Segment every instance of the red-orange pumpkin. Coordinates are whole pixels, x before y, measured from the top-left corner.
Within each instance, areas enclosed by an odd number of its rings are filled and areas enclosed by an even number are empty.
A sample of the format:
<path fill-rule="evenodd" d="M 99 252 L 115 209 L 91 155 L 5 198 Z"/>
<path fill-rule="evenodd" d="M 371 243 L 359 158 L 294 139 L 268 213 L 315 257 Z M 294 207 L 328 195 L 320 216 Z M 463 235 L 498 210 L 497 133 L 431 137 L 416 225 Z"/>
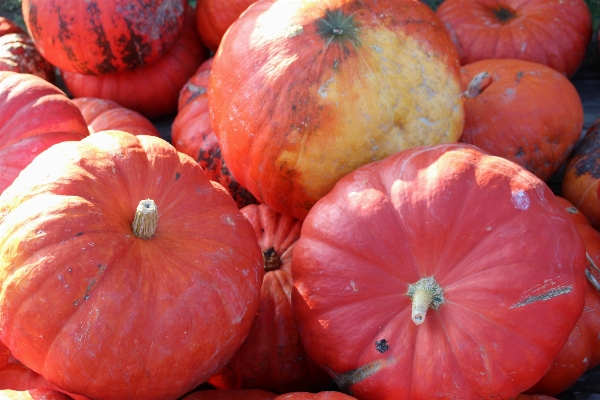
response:
<path fill-rule="evenodd" d="M 597 119 L 586 131 L 584 136 L 574 149 L 566 165 L 561 186 L 561 196 L 573 204 L 577 209 L 583 213 L 595 229 L 600 229 L 600 198 L 598 192 L 600 189 L 599 183 L 600 177 L 600 119 Z"/>
<path fill-rule="evenodd" d="M 27 73 L 39 76 L 51 83 L 55 83 L 55 67 L 42 57 L 34 45 L 30 37 L 25 33 L 12 33 L 0 36 L 0 71 L 11 71 L 21 73 Z"/>
<path fill-rule="evenodd" d="M 0 390 L 0 398 L 4 400 L 70 400 L 71 397 L 52 389 L 33 389 L 25 391 L 5 390 Z"/>
<path fill-rule="evenodd" d="M 273 400 L 351 400 L 355 398 L 340 392 L 334 391 L 327 391 L 325 392 L 314 393 L 302 392 L 296 392 L 280 395 L 274 398 Z"/>
<path fill-rule="evenodd" d="M 333 381 L 330 376 L 312 362 L 305 352 L 293 318 L 290 295 L 292 287 L 291 263 L 294 246 L 300 236 L 301 222 L 289 216 L 280 214 L 264 204 L 246 206 L 240 210 L 252 224 L 263 252 L 265 273 L 261 291 L 261 303 L 248 337 L 235 355 L 224 368 L 207 381 L 218 389 L 261 389 L 277 393 L 304 391 L 314 392 L 324 390 L 333 386 Z"/>
<path fill-rule="evenodd" d="M 329 191 L 340 178 L 361 165 L 381 159 L 411 146 L 457 141 L 463 127 L 463 111 L 457 54 L 439 19 L 426 4 L 413 0 L 365 0 L 277 1 L 270 0 L 253 3 L 230 27 L 215 54 L 208 91 L 212 126 L 219 140 L 224 160 L 237 181 L 263 203 L 280 212 L 302 220 L 315 202 Z"/>
<path fill-rule="evenodd" d="M 177 398 L 192 390 L 224 366 L 237 350 L 247 335 L 259 305 L 263 270 L 262 254 L 253 228 L 221 186 L 209 180 L 195 161 L 160 138 L 104 130 L 77 142 L 60 143 L 41 153 L 0 197 L 0 339 L 17 359 L 61 389 L 95 399 L 154 399 Z"/>
<path fill-rule="evenodd" d="M 41 54 L 58 68 L 79 73 L 96 75 L 120 72 L 133 69 L 154 63 L 173 46 L 182 31 L 185 10 L 187 5 L 187 0 L 146 0 L 140 1 L 118 0 L 71 0 L 67 3 L 60 0 L 22 0 L 22 10 L 24 19 L 32 38 Z"/>
<path fill-rule="evenodd" d="M 216 51 L 224 34 L 231 24 L 252 4 L 257 0 L 198 0 L 196 6 L 196 14 L 198 23 L 197 28 L 203 42 L 211 51 Z"/>
<path fill-rule="evenodd" d="M 600 232 L 594 229 L 583 214 L 578 211 L 571 203 L 562 197 L 558 197 L 558 202 L 566 208 L 576 225 L 577 229 L 583 240 L 589 264 L 586 273 L 589 279 L 584 310 L 562 350 L 557 356 L 548 372 L 527 392 L 550 395 L 558 395 L 572 385 L 588 370 L 597 366 L 600 362 L 600 268 Z"/>
<path fill-rule="evenodd" d="M 8 187 L 23 168 L 27 165 L 40 153 L 52 145 L 64 141 L 79 140 L 89 135 L 87 127 L 83 117 L 79 110 L 60 89 L 41 78 L 33 75 L 4 71 L 0 71 L 0 193 Z"/>
<path fill-rule="evenodd" d="M 590 12 L 584 0 L 444 0 L 437 9 L 437 14 L 444 23 L 447 30 L 458 50 L 462 65 L 485 59 L 519 59 L 542 63 L 569 77 L 574 74 L 583 61 L 592 33 L 592 20 Z"/>
<path fill-rule="evenodd" d="M 224 161 L 219 143 L 210 121 L 207 93 L 208 83 L 213 57 L 201 64 L 196 72 L 186 83 L 179 94 L 178 111 L 171 128 L 171 141 L 177 150 L 189 155 L 197 161 L 205 171 L 210 179 L 219 183 L 228 190 L 240 208 L 257 202 L 253 195 L 239 184 L 232 175 Z"/>
<path fill-rule="evenodd" d="M 152 122 L 138 112 L 126 108 L 113 101 L 99 98 L 80 97 L 72 99 L 81 111 L 91 133 L 107 130 L 121 130 L 136 135 L 147 135 L 160 137 L 161 136 L 158 130 Z"/>
<path fill-rule="evenodd" d="M 0 36 L 2 36 L 6 34 L 15 33 L 24 33 L 23 29 L 20 28 L 15 22 L 8 18 L 1 16 L 0 17 Z"/>
<path fill-rule="evenodd" d="M 583 310 L 586 290 L 584 245 L 571 218 L 544 182 L 515 163 L 489 155 L 469 144 L 449 144 L 409 149 L 360 168 L 347 175 L 309 211 L 292 258 L 293 291 L 292 300 L 294 313 L 305 350 L 315 363 L 333 375 L 341 389 L 359 399 L 473 399 L 514 397 L 536 383 L 546 372 L 568 338 Z"/>
<path fill-rule="evenodd" d="M 202 44 L 196 30 L 194 12 L 191 7 L 188 9 L 181 34 L 170 50 L 154 63 L 123 72 L 94 76 L 65 70 L 61 70 L 61 74 L 67 88 L 74 97 L 91 97 L 112 100 L 124 107 L 138 112 L 151 119 L 161 117 L 176 112 L 179 92 L 188 79 L 192 76 L 198 67 L 207 58 L 206 49 Z"/>
<path fill-rule="evenodd" d="M 255 389 L 251 389 L 229 390 L 225 389 L 223 390 L 207 390 L 194 392 L 184 397 L 182 400 L 272 400 L 278 395 L 263 390 Z"/>
<path fill-rule="evenodd" d="M 475 62 L 461 67 L 461 75 L 465 96 L 465 125 L 460 141 L 473 144 L 495 155 L 506 158 L 524 167 L 543 180 L 547 180 L 563 165 L 580 138 L 584 121 L 584 113 L 582 103 L 577 91 L 571 82 L 563 75 L 544 65 L 523 60 L 492 59 Z"/>

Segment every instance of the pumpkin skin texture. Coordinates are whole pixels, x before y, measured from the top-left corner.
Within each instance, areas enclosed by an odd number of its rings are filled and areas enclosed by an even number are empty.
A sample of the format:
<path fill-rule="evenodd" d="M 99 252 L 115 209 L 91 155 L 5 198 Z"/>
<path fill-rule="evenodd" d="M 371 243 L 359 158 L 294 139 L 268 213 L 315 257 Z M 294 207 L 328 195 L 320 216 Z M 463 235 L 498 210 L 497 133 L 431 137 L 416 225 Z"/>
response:
<path fill-rule="evenodd" d="M 297 392 L 285 394 L 275 397 L 275 400 L 350 400 L 355 398 L 342 393 L 334 391 L 328 391 L 326 392 L 313 393 L 301 392 Z"/>
<path fill-rule="evenodd" d="M 299 391 L 316 392 L 332 387 L 333 381 L 328 374 L 314 364 L 306 355 L 292 315 L 291 294 L 292 285 L 291 264 L 293 249 L 299 239 L 302 222 L 292 217 L 278 213 L 266 205 L 247 205 L 241 211 L 254 227 L 265 261 L 264 267 L 265 271 L 261 292 L 261 304 L 248 336 L 236 354 L 221 371 L 211 377 L 207 382 L 219 389 L 261 389 L 280 394 Z"/>
<path fill-rule="evenodd" d="M 25 33 L 9 33 L 11 34 L 0 35 L 0 71 L 11 71 L 21 73 L 27 73 L 39 76 L 51 83 L 55 83 L 55 67 L 41 56 L 30 37 Z"/>
<path fill-rule="evenodd" d="M 272 400 L 278 395 L 259 389 L 251 389 L 229 390 L 226 389 L 222 390 L 207 390 L 195 392 L 186 396 L 181 400 Z"/>
<path fill-rule="evenodd" d="M 0 197 L 0 339 L 20 361 L 61 389 L 95 399 L 162 399 L 177 398 L 192 390 L 221 368 L 235 353 L 248 333 L 259 304 L 260 285 L 263 277 L 262 254 L 252 227 L 223 188 L 208 179 L 196 162 L 159 138 L 116 131 L 94 133 L 81 141 L 60 143 L 39 155 Z"/>
<path fill-rule="evenodd" d="M 462 84 L 465 89 L 465 126 L 459 141 L 475 145 L 494 155 L 506 158 L 524 167 L 544 181 L 548 180 L 565 162 L 581 136 L 584 120 L 584 111 L 578 92 L 568 79 L 554 70 L 541 64 L 518 60 L 491 59 L 480 61 L 461 67 Z"/>
<path fill-rule="evenodd" d="M 582 0 L 446 0 L 438 8 L 436 12 L 444 24 L 457 49 L 463 65 L 486 59 L 520 59 L 544 64 L 569 77 L 573 75 L 582 63 L 592 35 L 592 18 L 587 4 Z"/>
<path fill-rule="evenodd" d="M 598 193 L 599 187 L 598 182 L 600 178 L 600 119 L 594 122 L 586 131 L 584 136 L 574 149 L 567 162 L 565 169 L 561 186 L 561 195 L 575 206 L 578 210 L 582 212 L 595 229 L 600 229 L 600 203 Z"/>
<path fill-rule="evenodd" d="M 77 141 L 89 135 L 86 124 L 79 110 L 60 89 L 41 78 L 30 74 L 17 73 L 8 71 L 0 71 L 0 193 L 8 187 L 23 168 L 27 165 L 40 153 L 54 144 L 65 141 Z"/>
<path fill-rule="evenodd" d="M 68 90 L 75 97 L 91 97 L 112 100 L 124 107 L 138 112 L 148 118 L 153 119 L 172 114 L 176 112 L 179 92 L 182 87 L 199 66 L 207 57 L 206 50 L 200 41 L 195 25 L 194 10 L 190 7 L 186 13 L 184 24 L 181 34 L 170 50 L 154 63 L 118 73 L 100 75 L 96 76 L 61 70 L 61 75 Z"/>
<path fill-rule="evenodd" d="M 196 72 L 186 83 L 180 92 L 178 103 L 178 111 L 171 128 L 171 141 L 176 149 L 194 158 L 205 171 L 210 179 L 219 183 L 228 190 L 240 208 L 257 203 L 256 198 L 236 181 L 223 159 L 219 142 L 215 134 L 210 121 L 207 89 L 213 57 L 202 63 Z"/>
<path fill-rule="evenodd" d="M 585 249 L 572 220 L 545 183 L 518 165 L 465 144 L 448 144 L 407 149 L 376 163 L 365 165 L 340 180 L 333 190 L 315 205 L 305 220 L 292 259 L 292 303 L 296 321 L 307 355 L 335 378 L 339 388 L 358 399 L 404 398 L 409 399 L 512 398 L 530 387 L 542 377 L 566 341 L 582 312 L 585 298 Z M 420 308 L 418 300 L 430 296 L 433 306 Z"/>
<path fill-rule="evenodd" d="M 198 0 L 196 6 L 197 28 L 203 43 L 212 51 L 216 51 L 224 34 L 231 24 L 252 4 L 257 0 Z"/>
<path fill-rule="evenodd" d="M 108 74 L 132 70 L 155 62 L 172 48 L 182 31 L 184 16 L 187 4 L 186 0 L 168 0 L 164 1 L 146 0 L 133 2 L 125 0 L 75 0 L 65 3 L 59 0 L 23 0 L 22 5 L 23 17 L 28 30 L 40 53 L 54 65 L 63 70 L 92 75 Z"/>
<path fill-rule="evenodd" d="M 458 141 L 464 120 L 457 54 L 440 21 L 429 7 L 419 1 L 407 0 L 362 1 L 354 0 L 331 0 L 315 2 L 299 0 L 286 2 L 262 1 L 253 4 L 232 24 L 224 36 L 214 58 L 208 93 L 212 126 L 219 140 L 224 159 L 236 180 L 263 203 L 282 213 L 303 220 L 314 203 L 331 189 L 340 178 L 361 165 L 381 159 L 405 148 L 426 144 Z"/>
<path fill-rule="evenodd" d="M 598 334 L 600 330 L 600 285 L 597 289 L 591 281 L 588 282 L 584 309 L 568 340 L 554 361 L 550 369 L 528 392 L 554 396 L 559 394 L 575 383 L 586 371 L 595 367 L 600 363 L 600 338 Z M 583 240 L 588 257 L 593 261 L 596 266 L 600 266 L 600 232 L 593 228 L 583 214 L 567 200 L 561 197 L 557 197 L 559 202 L 569 213 L 576 225 L 577 229 Z M 600 270 L 595 269 L 588 260 L 589 265 L 585 274 L 592 274 L 593 279 L 600 282 Z"/>
<path fill-rule="evenodd" d="M 81 97 L 72 99 L 82 113 L 91 133 L 107 130 L 121 130 L 136 135 L 147 135 L 160 137 L 160 133 L 151 121 L 139 113 L 121 106 L 117 103 L 107 99 Z"/>

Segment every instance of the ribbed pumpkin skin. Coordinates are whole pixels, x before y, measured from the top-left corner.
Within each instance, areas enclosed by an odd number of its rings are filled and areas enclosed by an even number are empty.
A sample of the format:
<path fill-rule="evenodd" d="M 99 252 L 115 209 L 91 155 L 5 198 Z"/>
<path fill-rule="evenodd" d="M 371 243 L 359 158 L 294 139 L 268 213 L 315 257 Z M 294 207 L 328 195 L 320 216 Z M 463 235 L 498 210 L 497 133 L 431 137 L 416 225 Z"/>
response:
<path fill-rule="evenodd" d="M 95 399 L 166 399 L 180 397 L 205 381 L 232 357 L 247 335 L 258 307 L 263 271 L 262 254 L 252 227 L 223 188 L 209 180 L 195 161 L 176 150 L 164 140 L 149 136 L 136 136 L 118 131 L 105 131 L 91 135 L 82 141 L 57 144 L 35 159 L 0 197 L 0 339 L 16 358 L 60 388 Z M 137 237 L 132 230 L 132 223 L 139 201 L 153 199 L 158 209 L 158 223 L 155 234 L 148 240 Z"/>
<path fill-rule="evenodd" d="M 462 143 L 408 149 L 376 163 L 366 165 L 345 176 L 309 213 L 293 253 L 292 264 L 294 314 L 305 350 L 315 363 L 330 372 L 344 391 L 359 399 L 509 399 L 529 388 L 543 376 L 568 338 L 582 312 L 586 293 L 585 248 L 573 222 L 545 183 L 521 167 L 502 158 L 490 156 L 473 146 Z M 430 308 L 420 326 L 412 321 L 409 286 L 431 276 L 443 290 L 443 298 L 437 310 Z"/>
<path fill-rule="evenodd" d="M 555 396 L 566 390 L 572 385 L 588 370 L 597 366 L 600 362 L 600 292 L 592 284 L 588 283 L 584 309 L 567 342 L 557 356 L 548 372 L 527 392 Z M 558 201 L 566 208 L 576 225 L 577 229 L 583 240 L 586 252 L 596 265 L 600 267 L 600 232 L 593 228 L 583 214 L 576 209 L 569 201 L 561 197 L 557 197 Z M 596 271 L 594 276 L 596 280 L 600 280 L 600 272 Z M 588 267 L 588 271 L 595 271 L 592 267 Z"/>
<path fill-rule="evenodd" d="M 219 183 L 228 190 L 240 208 L 257 203 L 256 198 L 238 183 L 232 175 L 223 159 L 220 146 L 211 124 L 207 94 L 207 89 L 210 73 L 213 57 L 202 63 L 196 72 L 186 83 L 179 93 L 178 111 L 173 122 L 171 132 L 171 141 L 176 149 L 194 158 L 205 171 L 210 179 Z"/>
<path fill-rule="evenodd" d="M 136 135 L 147 135 L 160 137 L 160 133 L 152 122 L 138 112 L 126 108 L 113 101 L 104 99 L 83 97 L 71 99 L 81 111 L 91 133 L 107 130 L 121 130 Z"/>
<path fill-rule="evenodd" d="M 596 120 L 587 130 L 584 136 L 574 149 L 566 164 L 561 187 L 561 195 L 575 206 L 578 210 L 582 212 L 595 229 L 600 229 L 600 199 L 598 192 L 600 189 L 599 183 L 600 177 L 600 120 Z"/>
<path fill-rule="evenodd" d="M 179 92 L 188 79 L 192 76 L 198 67 L 207 58 L 206 49 L 202 44 L 196 30 L 194 12 L 191 7 L 186 11 L 186 16 L 181 34 L 170 50 L 154 63 L 131 70 L 118 73 L 95 76 L 62 70 L 60 71 L 65 84 L 70 93 L 75 97 L 91 97 L 112 100 L 124 107 L 138 112 L 150 119 L 162 117 L 176 112 Z"/>
<path fill-rule="evenodd" d="M 294 247 L 300 237 L 301 221 L 279 213 L 264 204 L 246 206 L 240 210 L 252 224 L 255 231 L 265 259 L 265 272 L 261 292 L 261 304 L 248 336 L 234 357 L 228 362 L 224 368 L 210 378 L 207 382 L 220 389 L 261 389 L 280 394 L 299 391 L 320 391 L 332 387 L 333 381 L 330 376 L 312 362 L 305 352 L 293 318 L 291 300 L 291 290 L 293 286 L 291 271 L 291 262 Z"/>
<path fill-rule="evenodd" d="M 457 54 L 440 21 L 429 7 L 417 0 L 332 0 L 314 1 L 297 0 L 284 2 L 262 1 L 254 3 L 229 27 L 214 57 L 208 93 L 212 126 L 219 140 L 224 159 L 235 179 L 262 203 L 302 221 L 314 203 L 331 189 L 340 178 L 361 165 L 381 159 L 408 147 L 457 141 L 463 127 L 463 112 Z"/>
<path fill-rule="evenodd" d="M 231 24 L 252 4 L 257 0 L 198 0 L 196 6 L 196 13 L 198 24 L 198 31 L 203 42 L 210 50 L 216 51 L 224 34 Z"/>
<path fill-rule="evenodd" d="M 52 145 L 64 141 L 76 141 L 88 136 L 88 129 L 81 113 L 77 107 L 60 89 L 41 78 L 37 76 L 6 71 L 0 71 L 0 193 L 8 187 L 23 168 L 27 165 L 40 153 Z"/>
<path fill-rule="evenodd" d="M 42 57 L 29 36 L 25 33 L 13 33 L 2 35 L 0 32 L 0 71 L 11 71 L 21 73 L 27 73 L 39 76 L 51 83 L 55 83 L 55 67 Z"/>
<path fill-rule="evenodd" d="M 506 158 L 524 167 L 544 181 L 548 180 L 565 162 L 580 138 L 584 121 L 584 109 L 579 95 L 573 84 L 563 75 L 551 68 L 541 64 L 520 60 L 491 59 L 479 61 L 461 67 L 461 77 L 465 95 L 465 126 L 460 138 L 461 142 L 473 144 L 494 155 Z M 470 93 L 468 87 L 475 77 L 483 73 L 488 73 L 490 77 L 483 81 L 480 90 Z"/>
<path fill-rule="evenodd" d="M 73 0 L 66 2 L 59 0 L 24 0 L 21 5 L 25 23 L 32 38 L 41 54 L 54 65 L 61 69 L 79 73 L 97 75 L 121 72 L 152 64 L 173 47 L 182 30 L 187 0 L 143 0 L 139 1 L 117 0 Z"/>
<path fill-rule="evenodd" d="M 462 65 L 485 59 L 521 59 L 544 64 L 569 77 L 574 74 L 583 61 L 592 33 L 592 17 L 584 0 L 445 0 L 436 11 L 457 48 Z"/>

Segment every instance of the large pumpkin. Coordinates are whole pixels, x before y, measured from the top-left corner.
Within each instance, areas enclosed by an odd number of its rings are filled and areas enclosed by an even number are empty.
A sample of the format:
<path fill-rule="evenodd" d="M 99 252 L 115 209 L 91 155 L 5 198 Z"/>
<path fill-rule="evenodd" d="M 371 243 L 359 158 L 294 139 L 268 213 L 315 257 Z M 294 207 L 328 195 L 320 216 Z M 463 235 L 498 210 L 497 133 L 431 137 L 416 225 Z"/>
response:
<path fill-rule="evenodd" d="M 71 0 L 67 2 L 59 0 L 22 0 L 22 10 L 25 23 L 40 53 L 54 65 L 61 69 L 86 74 L 98 75 L 132 70 L 155 62 L 172 47 L 181 33 L 187 0 L 146 0 L 140 1 L 118 0 Z"/>
<path fill-rule="evenodd" d="M 231 358 L 247 335 L 259 305 L 263 268 L 262 254 L 252 227 L 223 188 L 208 179 L 196 162 L 159 138 L 116 131 L 94 133 L 80 142 L 66 142 L 54 146 L 38 156 L 0 197 L 0 339 L 17 359 L 62 389 L 94 399 L 154 399 L 177 398 L 205 381 Z"/>
<path fill-rule="evenodd" d="M 443 22 L 458 51 L 462 65 L 485 59 L 520 59 L 544 64 L 569 77 L 574 74 L 584 59 L 592 33 L 592 18 L 585 0 L 446 0 L 437 8 L 437 14 Z"/>
<path fill-rule="evenodd" d="M 580 138 L 584 121 L 584 113 L 582 103 L 578 93 L 574 86 L 565 76 L 545 65 L 521 60 L 499 59 L 491 59 L 475 62 L 461 67 L 461 76 L 465 93 L 465 125 L 460 141 L 475 145 L 494 155 L 506 158 L 524 167 L 546 182 L 563 165 Z"/>
<path fill-rule="evenodd" d="M 299 391 L 320 391 L 332 387 L 333 381 L 327 373 L 315 365 L 305 352 L 294 321 L 290 297 L 293 284 L 291 272 L 291 263 L 293 250 L 300 236 L 301 222 L 289 216 L 278 213 L 265 204 L 246 206 L 240 210 L 252 224 L 263 252 L 265 273 L 261 291 L 261 303 L 248 337 L 233 358 L 224 367 L 207 381 L 218 389 L 261 389 L 280 394 Z"/>
<path fill-rule="evenodd" d="M 315 202 L 329 191 L 340 178 L 361 165 L 381 159 L 408 147 L 458 140 L 463 126 L 463 112 L 457 54 L 440 21 L 429 7 L 417 0 L 371 0 L 275 1 L 270 0 L 254 3 L 232 24 L 224 37 L 214 58 L 208 92 L 212 125 L 219 140 L 224 159 L 236 180 L 262 203 L 302 220 Z"/>
<path fill-rule="evenodd" d="M 220 146 L 211 124 L 207 94 L 207 89 L 213 58 L 211 57 L 200 65 L 197 71 L 186 83 L 180 91 L 178 102 L 178 111 L 173 121 L 171 129 L 171 141 L 177 150 L 189 155 L 197 161 L 205 171 L 210 179 L 219 183 L 228 190 L 240 208 L 257 203 L 256 198 L 236 181 L 223 159 Z"/>
<path fill-rule="evenodd" d="M 159 137 L 161 136 L 155 125 L 148 119 L 136 111 L 126 108 L 111 100 L 97 98 L 83 97 L 79 97 L 72 100 L 80 110 L 88 126 L 90 133 L 93 133 L 108 130 L 121 130 L 136 135 L 147 135 Z"/>
<path fill-rule="evenodd" d="M 539 393 L 549 395 L 558 395 L 576 382 L 586 371 L 595 367 L 600 363 L 600 268 L 600 232 L 593 228 L 583 214 L 566 199 L 558 197 L 558 201 L 566 208 L 576 225 L 577 229 L 583 240 L 588 261 L 588 266 L 585 273 L 589 281 L 587 288 L 586 299 L 583 312 L 567 341 L 549 369 L 540 381 L 527 391 L 531 393 Z"/>
<path fill-rule="evenodd" d="M 336 378 L 339 387 L 360 399 L 455 399 L 512 398 L 530 387 L 544 375 L 567 339 L 582 312 L 586 290 L 584 246 L 572 220 L 545 183 L 516 164 L 464 143 L 407 149 L 382 161 L 361 167 L 340 180 L 333 190 L 319 201 L 306 217 L 292 260 L 294 314 L 307 355 Z"/>
<path fill-rule="evenodd" d="M 85 121 L 80 111 L 60 89 L 41 78 L 33 75 L 0 70 L 0 193 L 8 187 L 23 168 L 27 165 L 40 153 L 52 145 L 64 141 L 77 141 L 89 135 Z"/>
<path fill-rule="evenodd" d="M 106 99 L 114 101 L 124 107 L 138 112 L 150 119 L 162 117 L 176 112 L 179 92 L 190 76 L 192 76 L 198 67 L 206 58 L 206 48 L 202 45 L 195 26 L 195 18 L 193 8 L 188 8 L 181 35 L 169 51 L 154 63 L 118 73 L 95 76 L 64 70 L 60 71 L 65 84 L 70 93 L 75 97 L 89 97 Z"/>

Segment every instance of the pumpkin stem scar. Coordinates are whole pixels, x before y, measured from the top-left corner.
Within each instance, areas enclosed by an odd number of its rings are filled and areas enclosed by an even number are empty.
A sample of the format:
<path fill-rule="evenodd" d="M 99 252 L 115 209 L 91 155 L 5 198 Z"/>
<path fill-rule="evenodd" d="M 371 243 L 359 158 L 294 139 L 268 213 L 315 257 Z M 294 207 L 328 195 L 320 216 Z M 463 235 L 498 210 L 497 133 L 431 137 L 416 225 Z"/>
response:
<path fill-rule="evenodd" d="M 136 210 L 134 220 L 132 224 L 133 233 L 138 237 L 146 240 L 151 238 L 154 234 L 157 226 L 158 214 L 157 207 L 154 201 L 150 199 L 141 200 L 138 205 Z"/>
<path fill-rule="evenodd" d="M 531 304 L 538 301 L 545 301 L 557 296 L 569 293 L 573 290 L 572 286 L 562 286 L 564 287 L 553 288 L 544 293 L 538 295 L 532 296 L 509 307 L 509 309 L 512 309 L 525 306 L 526 305 Z"/>
<path fill-rule="evenodd" d="M 389 358 L 387 359 L 382 359 L 373 361 L 358 368 L 347 372 L 343 374 L 339 374 L 326 367 L 323 367 L 333 378 L 336 384 L 341 391 L 352 395 L 350 387 L 376 373 L 386 366 L 396 362 L 395 358 Z"/>
<path fill-rule="evenodd" d="M 430 307 L 437 310 L 440 305 L 444 303 L 443 289 L 432 276 L 428 277 L 422 278 L 417 282 L 409 286 L 407 294 L 412 300 L 412 319 L 415 324 L 418 325 L 422 324 L 425 320 L 427 311 Z"/>
<path fill-rule="evenodd" d="M 489 80 L 490 74 L 484 71 L 476 75 L 471 81 L 468 85 L 467 89 L 464 91 L 463 95 L 468 98 L 473 98 L 481 94 L 484 89 L 488 87 L 491 82 L 491 77 Z"/>

